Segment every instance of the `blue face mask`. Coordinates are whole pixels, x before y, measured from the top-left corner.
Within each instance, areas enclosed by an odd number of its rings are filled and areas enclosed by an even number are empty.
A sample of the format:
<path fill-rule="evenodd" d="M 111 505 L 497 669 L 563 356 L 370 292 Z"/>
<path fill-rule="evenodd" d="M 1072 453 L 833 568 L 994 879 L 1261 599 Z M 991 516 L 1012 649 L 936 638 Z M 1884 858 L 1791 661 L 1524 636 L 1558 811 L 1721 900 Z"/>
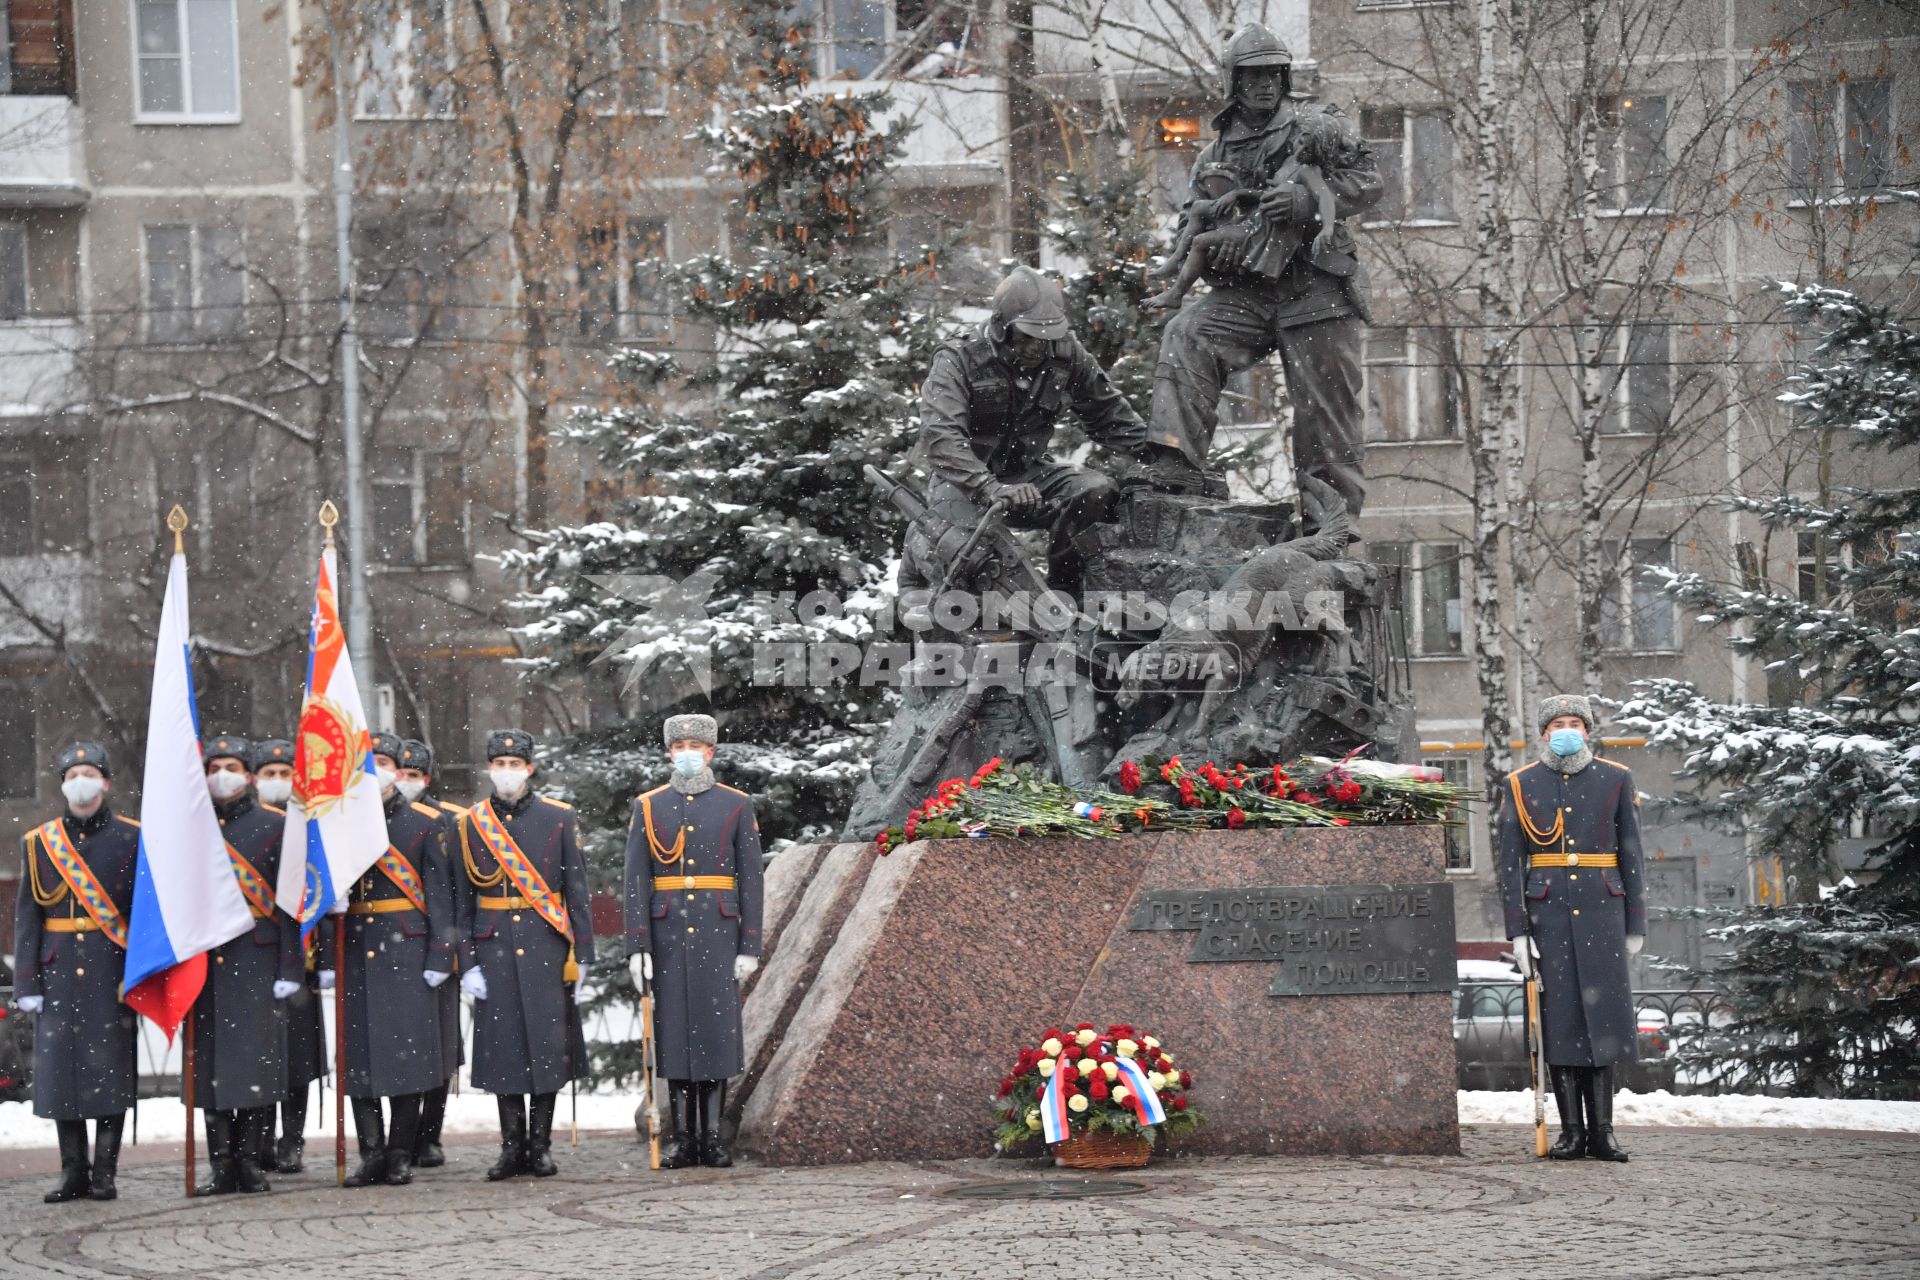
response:
<path fill-rule="evenodd" d="M 1549 748 L 1556 756 L 1567 757 L 1577 754 L 1586 744 L 1586 738 L 1581 730 L 1570 728 L 1562 728 L 1551 731 L 1548 741 Z"/>
<path fill-rule="evenodd" d="M 708 766 L 704 751 L 689 749 L 672 753 L 672 762 L 674 770 L 681 776 L 691 778 L 697 776 Z"/>

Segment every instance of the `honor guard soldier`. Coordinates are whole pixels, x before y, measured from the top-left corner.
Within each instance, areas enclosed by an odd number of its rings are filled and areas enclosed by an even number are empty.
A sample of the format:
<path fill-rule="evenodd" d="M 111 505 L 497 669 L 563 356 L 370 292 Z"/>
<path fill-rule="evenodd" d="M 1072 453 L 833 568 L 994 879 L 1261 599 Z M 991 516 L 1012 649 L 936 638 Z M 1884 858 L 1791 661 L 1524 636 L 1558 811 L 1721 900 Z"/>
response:
<path fill-rule="evenodd" d="M 670 784 L 642 794 L 634 804 L 625 864 L 625 945 L 636 987 L 654 984 L 657 1075 L 667 1080 L 676 1133 L 662 1152 L 661 1167 L 729 1167 L 732 1162 L 721 1128 L 728 1079 L 745 1070 L 739 987 L 757 969 L 761 953 L 763 858 L 758 825 L 749 796 L 716 781 L 710 767 L 718 730 L 711 715 L 683 714 L 667 718 L 663 736 L 673 766 Z"/>
<path fill-rule="evenodd" d="M 445 1081 L 437 989 L 447 982 L 453 969 L 455 926 L 444 817 L 436 808 L 408 802 L 397 788 L 401 741 L 384 731 L 372 736 L 372 756 L 386 814 L 389 849 L 349 890 L 345 956 L 334 956 L 329 941 L 330 973 L 322 982 L 344 982 L 345 1077 L 341 1084 L 352 1104 L 361 1160 L 347 1187 L 410 1184 L 423 1094 Z M 391 1125 L 383 1131 L 382 1098 L 388 1100 Z"/>
<path fill-rule="evenodd" d="M 207 782 L 234 876 L 255 920 L 251 929 L 212 950 L 204 986 L 192 1010 L 196 1101 L 204 1109 L 211 1178 L 196 1194 L 263 1193 L 270 1188 L 258 1160 L 273 1122 L 273 1108 L 288 1095 L 286 1001 L 305 988 L 305 970 L 298 922 L 276 905 L 274 891 L 281 855 L 285 811 L 257 800 L 248 741 L 236 734 L 215 736 L 205 747 Z"/>
<path fill-rule="evenodd" d="M 307 975 L 303 988 L 287 1000 L 287 1053 L 289 1093 L 280 1106 L 280 1138 L 257 1157 L 262 1167 L 291 1175 L 303 1171 L 304 1133 L 313 1084 L 327 1075 L 327 1046 L 321 1009 L 322 1001 L 316 973 L 318 930 L 309 935 L 304 951 Z M 251 744 L 257 795 L 264 804 L 284 810 L 292 795 L 295 745 L 286 739 L 259 739 Z"/>
<path fill-rule="evenodd" d="M 465 1061 L 461 1031 L 459 989 L 455 984 L 443 982 L 436 987 L 444 1078 L 423 1097 L 414 1161 L 418 1168 L 436 1168 L 446 1163 L 441 1138 L 451 1079 Z M 455 855 L 459 820 L 468 811 L 462 807 L 427 795 L 433 781 L 433 752 L 426 742 L 410 739 L 401 741 L 396 787 L 408 804 L 426 805 L 442 815 L 450 861 Z M 447 938 L 457 948 L 458 936 L 457 922 L 449 922 Z"/>
<path fill-rule="evenodd" d="M 1511 774 L 1499 822 L 1501 879 L 1507 932 L 1523 975 L 1540 975 L 1542 1038 L 1562 1130 L 1548 1158 L 1627 1161 L 1612 1132 L 1612 1066 L 1637 1057 L 1637 1022 L 1629 971 L 1629 956 L 1640 951 L 1646 926 L 1637 790 L 1627 767 L 1592 754 L 1593 712 L 1585 696 L 1559 695 L 1543 699 L 1539 715 L 1539 760 Z"/>
<path fill-rule="evenodd" d="M 139 844 L 138 823 L 115 814 L 109 805 L 110 769 L 107 754 L 97 743 L 74 742 L 57 757 L 56 769 L 66 804 L 65 813 L 28 832 L 22 846 L 23 872 L 16 914 L 16 1001 L 22 1010 L 36 1015 L 33 1054 L 33 1113 L 56 1121 L 61 1162 L 61 1183 L 43 1198 L 48 1202 L 115 1199 L 117 1163 L 125 1112 L 137 1100 L 137 1017 L 120 999 Z M 89 1162 L 86 1120 L 96 1119 L 93 1159 Z"/>
<path fill-rule="evenodd" d="M 593 954 L 587 878 L 570 805 L 532 793 L 534 739 L 522 730 L 499 730 L 488 735 L 487 750 L 492 796 L 475 804 L 460 822 L 461 988 L 475 999 L 472 1084 L 498 1095 L 502 1143 L 500 1158 L 486 1173 L 495 1182 L 524 1171 L 540 1178 L 558 1173 L 550 1155 L 552 1122 L 558 1089 L 584 1074 L 586 1052 L 579 1013 L 581 967 Z"/>

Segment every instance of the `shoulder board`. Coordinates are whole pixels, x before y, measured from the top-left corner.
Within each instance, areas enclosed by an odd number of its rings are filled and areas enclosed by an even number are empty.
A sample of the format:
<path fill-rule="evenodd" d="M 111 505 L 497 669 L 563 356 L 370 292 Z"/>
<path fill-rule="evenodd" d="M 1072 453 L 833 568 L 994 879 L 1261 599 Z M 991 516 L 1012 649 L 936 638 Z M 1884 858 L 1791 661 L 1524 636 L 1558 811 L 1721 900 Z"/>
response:
<path fill-rule="evenodd" d="M 463 817 L 468 813 L 469 808 L 441 800 L 439 807 L 442 811 L 453 814 L 456 818 Z"/>
<path fill-rule="evenodd" d="M 670 789 L 670 784 L 664 784 L 650 790 L 637 794 L 635 798 L 636 803 L 645 798 L 658 795 Z"/>
<path fill-rule="evenodd" d="M 441 816 L 441 812 L 430 806 L 416 802 L 411 802 L 410 806 L 413 810 L 427 817 L 434 818 Z"/>
<path fill-rule="evenodd" d="M 570 810 L 572 806 L 565 802 L 543 795 L 537 798 L 543 803 L 566 810 Z"/>
<path fill-rule="evenodd" d="M 1540 762 L 1536 760 L 1524 765 L 1513 771 L 1513 776 L 1517 776 L 1541 767 Z"/>
<path fill-rule="evenodd" d="M 141 825 L 139 821 L 120 815 L 115 815 L 115 820 L 137 829 Z"/>
<path fill-rule="evenodd" d="M 745 799 L 750 799 L 748 793 L 728 785 L 716 782 L 713 787 L 717 790 L 729 792 Z"/>
<path fill-rule="evenodd" d="M 1594 761 L 1605 764 L 1630 774 L 1630 768 L 1624 763 L 1603 757 L 1595 756 Z"/>
<path fill-rule="evenodd" d="M 267 812 L 283 818 L 287 812 L 283 809 L 264 802 L 258 802 L 258 807 Z"/>

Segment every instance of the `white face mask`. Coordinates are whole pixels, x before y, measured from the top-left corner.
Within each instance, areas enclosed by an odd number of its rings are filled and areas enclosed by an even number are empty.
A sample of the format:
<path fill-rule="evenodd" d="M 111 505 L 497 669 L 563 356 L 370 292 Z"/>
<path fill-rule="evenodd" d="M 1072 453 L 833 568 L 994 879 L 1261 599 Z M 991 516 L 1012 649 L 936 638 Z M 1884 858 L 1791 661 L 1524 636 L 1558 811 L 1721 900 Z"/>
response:
<path fill-rule="evenodd" d="M 417 801 L 424 792 L 427 784 L 422 780 L 400 779 L 394 784 L 404 799 L 410 803 Z"/>
<path fill-rule="evenodd" d="M 263 778 L 257 781 L 257 789 L 260 799 L 265 802 L 277 806 L 284 806 L 290 800 L 292 793 L 292 780 L 288 778 L 277 778 L 267 779 Z"/>
<path fill-rule="evenodd" d="M 78 775 L 62 781 L 61 790 L 69 804 L 77 808 L 89 805 L 103 793 L 105 784 L 103 779 L 87 775 Z"/>
<path fill-rule="evenodd" d="M 398 778 L 397 771 L 381 766 L 376 766 L 376 779 L 383 794 L 393 788 Z"/>
<path fill-rule="evenodd" d="M 248 785 L 247 774 L 224 770 L 208 774 L 208 785 L 211 793 L 216 800 L 224 801 L 233 799 L 242 793 Z"/>
<path fill-rule="evenodd" d="M 684 778 L 696 778 L 707 766 L 706 752 L 699 749 L 684 749 L 672 753 L 672 764 L 675 771 Z"/>
<path fill-rule="evenodd" d="M 529 775 L 523 770 L 504 768 L 497 768 L 488 770 L 488 776 L 495 792 L 501 799 L 510 801 L 516 799 L 525 790 Z"/>

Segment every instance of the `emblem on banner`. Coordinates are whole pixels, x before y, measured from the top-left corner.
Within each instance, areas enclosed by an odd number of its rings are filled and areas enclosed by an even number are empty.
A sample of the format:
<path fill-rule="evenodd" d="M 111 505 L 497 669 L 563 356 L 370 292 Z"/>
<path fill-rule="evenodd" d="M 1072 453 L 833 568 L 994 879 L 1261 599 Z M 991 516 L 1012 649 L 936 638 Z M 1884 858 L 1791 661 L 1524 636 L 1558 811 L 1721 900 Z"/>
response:
<path fill-rule="evenodd" d="M 340 803 L 363 772 L 371 741 L 366 731 L 354 723 L 336 700 L 316 696 L 309 700 L 301 715 L 296 752 L 294 794 L 309 817 L 318 817 Z"/>

